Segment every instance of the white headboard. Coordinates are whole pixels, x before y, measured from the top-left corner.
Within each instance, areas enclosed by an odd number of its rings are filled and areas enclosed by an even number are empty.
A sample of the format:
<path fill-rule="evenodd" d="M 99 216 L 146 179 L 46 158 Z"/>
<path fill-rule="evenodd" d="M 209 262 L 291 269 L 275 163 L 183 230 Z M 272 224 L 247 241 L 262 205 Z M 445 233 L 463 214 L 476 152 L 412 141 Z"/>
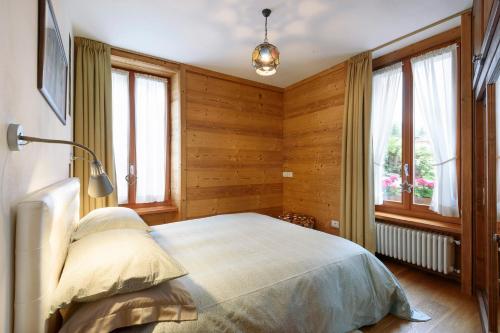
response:
<path fill-rule="evenodd" d="M 70 178 L 40 190 L 30 195 L 18 205 L 16 223 L 15 268 L 14 330 L 17 333 L 31 332 L 36 333 L 48 332 L 53 329 L 48 317 L 50 297 L 57 285 L 66 257 L 71 233 L 79 219 L 79 202 L 80 184 L 78 178 Z"/>

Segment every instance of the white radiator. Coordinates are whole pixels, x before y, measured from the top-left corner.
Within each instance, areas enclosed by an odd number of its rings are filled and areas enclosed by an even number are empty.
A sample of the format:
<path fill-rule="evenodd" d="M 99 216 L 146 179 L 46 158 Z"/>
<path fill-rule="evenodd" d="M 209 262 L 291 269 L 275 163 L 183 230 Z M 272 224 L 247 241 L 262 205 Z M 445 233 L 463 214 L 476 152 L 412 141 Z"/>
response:
<path fill-rule="evenodd" d="M 401 227 L 393 225 L 376 222 L 376 252 L 380 254 L 436 271 L 444 274 L 448 274 L 454 271 L 454 241 L 453 237 Z"/>

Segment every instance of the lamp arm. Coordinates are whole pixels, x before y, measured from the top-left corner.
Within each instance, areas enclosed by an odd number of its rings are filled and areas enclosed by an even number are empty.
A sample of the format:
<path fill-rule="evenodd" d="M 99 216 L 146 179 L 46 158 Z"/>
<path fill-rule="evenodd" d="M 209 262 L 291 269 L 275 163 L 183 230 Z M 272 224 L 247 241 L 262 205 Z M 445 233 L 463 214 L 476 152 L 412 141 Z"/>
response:
<path fill-rule="evenodd" d="M 114 187 L 104 169 L 101 163 L 94 152 L 86 146 L 75 142 L 66 140 L 48 139 L 35 137 L 25 136 L 21 125 L 17 124 L 9 124 L 7 130 L 7 143 L 10 151 L 17 151 L 21 150 L 22 146 L 30 142 L 49 143 L 70 145 L 82 149 L 92 156 L 93 159 L 90 163 L 90 171 L 88 187 L 88 195 L 95 198 L 108 196 L 110 194 L 114 191 Z"/>
<path fill-rule="evenodd" d="M 34 137 L 19 135 L 17 139 L 29 142 L 40 142 L 45 143 L 64 144 L 71 145 L 79 148 L 86 151 L 87 152 L 91 155 L 92 155 L 93 160 L 98 160 L 98 159 L 95 153 L 90 149 L 84 145 L 75 142 L 64 140 L 47 139 Z"/>

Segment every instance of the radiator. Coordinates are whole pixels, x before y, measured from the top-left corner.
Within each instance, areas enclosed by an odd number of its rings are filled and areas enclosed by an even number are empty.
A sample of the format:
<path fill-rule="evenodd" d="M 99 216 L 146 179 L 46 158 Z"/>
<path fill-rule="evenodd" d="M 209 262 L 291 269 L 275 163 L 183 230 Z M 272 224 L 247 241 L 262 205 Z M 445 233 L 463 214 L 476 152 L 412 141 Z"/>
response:
<path fill-rule="evenodd" d="M 447 236 L 388 224 L 376 222 L 376 252 L 380 254 L 445 274 L 448 274 L 454 271 L 454 249 L 455 241 L 452 236 Z"/>

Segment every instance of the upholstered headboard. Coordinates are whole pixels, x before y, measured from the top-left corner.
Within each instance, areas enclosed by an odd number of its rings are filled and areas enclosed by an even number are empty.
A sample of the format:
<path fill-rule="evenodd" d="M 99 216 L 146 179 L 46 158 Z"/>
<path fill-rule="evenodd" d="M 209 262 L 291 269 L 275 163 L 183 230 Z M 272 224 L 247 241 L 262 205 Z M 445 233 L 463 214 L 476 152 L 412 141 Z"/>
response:
<path fill-rule="evenodd" d="M 14 312 L 14 331 L 20 333 L 32 332 L 36 333 L 47 332 L 51 330 L 51 322 L 48 318 L 50 297 L 57 285 L 66 257 L 71 234 L 79 218 L 79 200 L 80 186 L 78 178 L 70 178 L 40 190 L 30 195 L 19 204 L 17 210 L 15 256 L 15 289 Z"/>

